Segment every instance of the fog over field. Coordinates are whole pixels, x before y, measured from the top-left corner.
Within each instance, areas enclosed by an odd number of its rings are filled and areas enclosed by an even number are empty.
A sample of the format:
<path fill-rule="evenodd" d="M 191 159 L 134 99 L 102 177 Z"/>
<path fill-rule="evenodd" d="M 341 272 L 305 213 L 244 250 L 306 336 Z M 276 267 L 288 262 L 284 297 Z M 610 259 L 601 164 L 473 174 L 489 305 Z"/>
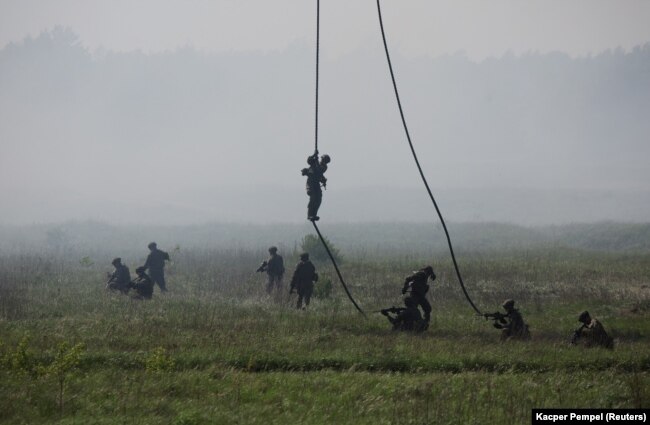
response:
<path fill-rule="evenodd" d="M 313 148 L 314 102 L 314 49 L 311 28 L 304 21 L 296 35 L 253 47 L 244 39 L 233 39 L 229 50 L 222 39 L 211 49 L 202 37 L 190 38 L 184 46 L 169 42 L 164 49 L 150 43 L 151 33 L 130 45 L 118 36 L 79 24 L 87 9 L 72 9 L 67 15 L 58 11 L 48 20 L 40 13 L 32 15 L 11 1 L 4 8 L 18 18 L 32 17 L 20 32 L 7 16 L 0 56 L 0 224 L 24 224 L 88 219 L 116 224 L 197 224 L 209 222 L 294 223 L 305 220 L 307 199 L 300 171 Z M 468 44 L 463 54 L 449 35 L 448 44 L 428 51 L 420 40 L 409 48 L 409 20 L 404 16 L 414 5 L 399 11 L 389 2 L 387 20 L 390 41 L 395 40 L 393 59 L 406 115 L 419 157 L 445 217 L 456 222 L 497 221 L 536 225 L 602 221 L 647 222 L 650 215 L 650 45 L 639 27 L 632 1 L 609 16 L 598 1 L 593 11 L 614 19 L 630 16 L 628 38 L 620 30 L 581 47 L 561 21 L 555 45 L 536 43 L 533 34 L 509 46 L 497 36 L 493 45 Z M 328 222 L 393 221 L 434 221 L 434 212 L 419 179 L 401 127 L 377 27 L 372 7 L 367 8 L 358 34 L 344 28 L 348 43 L 333 34 L 337 18 L 325 7 L 321 85 L 320 148 L 334 159 L 327 174 L 329 181 L 320 215 Z M 581 35 L 595 33 L 593 16 L 585 14 Z M 440 40 L 429 29 L 423 30 L 423 39 Z M 645 16 L 646 6 L 638 6 L 638 15 Z M 411 23 L 424 26 L 419 15 Z M 539 25 L 552 16 L 542 14 Z M 154 19 L 151 32 L 161 24 Z M 436 14 L 423 4 L 423 12 Z M 290 22 L 303 22 L 291 14 Z"/>

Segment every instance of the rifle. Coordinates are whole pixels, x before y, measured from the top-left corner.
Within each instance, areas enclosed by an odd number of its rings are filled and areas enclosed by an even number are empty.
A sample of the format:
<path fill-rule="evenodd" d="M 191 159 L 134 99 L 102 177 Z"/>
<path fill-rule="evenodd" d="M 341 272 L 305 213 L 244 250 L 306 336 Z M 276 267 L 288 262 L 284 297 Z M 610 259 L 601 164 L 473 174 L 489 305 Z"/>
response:
<path fill-rule="evenodd" d="M 583 329 L 587 326 L 584 324 L 578 328 L 574 331 L 570 340 L 570 344 L 572 345 L 576 345 L 578 341 L 581 336 Z"/>
<path fill-rule="evenodd" d="M 256 269 L 256 273 L 259 272 L 263 272 L 267 270 L 268 263 L 266 260 L 262 262 L 260 266 Z"/>
<path fill-rule="evenodd" d="M 108 289 L 109 285 L 113 282 L 115 278 L 114 274 L 107 272 L 108 281 L 105 284 L 105 288 Z"/>
<path fill-rule="evenodd" d="M 398 314 L 407 309 L 404 307 L 398 307 L 392 306 L 392 307 L 375 311 L 372 312 L 375 313 L 380 313 L 386 316 L 390 313 L 394 314 Z"/>
<path fill-rule="evenodd" d="M 507 324 L 506 318 L 509 317 L 505 314 L 498 312 L 494 312 L 496 313 L 485 313 L 482 315 L 485 319 L 486 320 L 491 319 L 495 321 L 494 325 L 497 326 L 497 321 L 501 324 Z"/>

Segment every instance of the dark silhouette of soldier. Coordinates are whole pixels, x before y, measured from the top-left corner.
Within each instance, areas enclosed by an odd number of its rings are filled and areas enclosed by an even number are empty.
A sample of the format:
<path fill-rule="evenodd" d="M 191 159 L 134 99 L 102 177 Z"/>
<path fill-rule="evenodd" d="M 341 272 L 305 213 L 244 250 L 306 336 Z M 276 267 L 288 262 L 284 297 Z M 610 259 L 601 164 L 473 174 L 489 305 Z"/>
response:
<path fill-rule="evenodd" d="M 608 335 L 603 326 L 597 319 L 591 317 L 588 311 L 583 311 L 578 318 L 578 321 L 582 323 L 582 326 L 575 331 L 571 342 L 574 344 L 580 343 L 586 347 L 602 347 L 610 349 L 614 348 L 613 338 Z"/>
<path fill-rule="evenodd" d="M 270 257 L 266 262 L 266 264 L 263 268 L 263 271 L 266 271 L 268 277 L 267 286 L 267 293 L 270 295 L 275 287 L 279 293 L 282 289 L 282 281 L 285 270 L 282 256 L 277 254 L 278 248 L 272 245 L 268 250 Z"/>
<path fill-rule="evenodd" d="M 520 340 L 526 340 L 530 339 L 530 334 L 528 325 L 524 321 L 522 316 L 518 310 L 514 308 L 515 301 L 511 299 L 507 299 L 502 305 L 506 313 L 505 315 L 497 314 L 487 315 L 499 320 L 495 320 L 494 327 L 502 330 L 501 335 L 501 340 L 504 341 L 515 339 Z"/>
<path fill-rule="evenodd" d="M 426 297 L 426 295 L 429 289 L 428 280 L 434 281 L 436 276 L 431 266 L 427 266 L 415 272 L 411 275 L 405 278 L 402 294 L 406 294 L 410 290 L 411 296 L 422 309 L 424 313 L 424 320 L 427 327 L 430 320 L 430 316 L 432 308 Z"/>
<path fill-rule="evenodd" d="M 297 309 L 305 309 L 309 305 L 311 296 L 313 292 L 314 282 L 318 281 L 318 276 L 314 265 L 309 259 L 309 253 L 304 253 L 300 255 L 300 261 L 297 265 L 292 277 L 290 291 L 290 295 L 295 289 L 298 294 Z M 303 299 L 304 301 L 304 308 L 303 305 Z"/>
<path fill-rule="evenodd" d="M 303 176 L 307 176 L 306 189 L 309 197 L 308 210 L 308 220 L 315 221 L 319 220 L 318 211 L 322 201 L 322 192 L 321 185 L 326 188 L 327 179 L 323 176 L 327 170 L 330 159 L 329 155 L 323 155 L 320 162 L 318 160 L 318 152 L 317 152 L 307 158 L 308 168 L 303 168 L 301 172 Z"/>
<path fill-rule="evenodd" d="M 426 323 L 422 318 L 416 301 L 413 297 L 409 296 L 404 299 L 405 308 L 397 308 L 393 307 L 388 309 L 381 310 L 381 314 L 387 317 L 393 326 L 393 330 L 400 331 L 414 331 L 419 332 L 426 329 Z M 392 313 L 395 316 L 391 316 Z"/>
<path fill-rule="evenodd" d="M 131 280 L 130 272 L 127 266 L 121 263 L 121 258 L 118 257 L 112 260 L 112 264 L 115 269 L 108 281 L 106 285 L 106 289 L 117 290 L 125 294 L 128 293 L 129 288 L 129 284 Z"/>
<path fill-rule="evenodd" d="M 164 274 L 165 261 L 169 261 L 170 258 L 168 253 L 158 249 L 156 242 L 151 242 L 148 246 L 150 252 L 143 267 L 144 271 L 149 270 L 149 276 L 160 288 L 161 292 L 167 292 Z"/>
<path fill-rule="evenodd" d="M 135 290 L 137 294 L 136 298 L 141 299 L 151 299 L 153 294 L 154 284 L 153 280 L 146 274 L 144 266 L 136 268 L 136 272 L 137 276 L 135 280 L 129 283 L 129 288 Z"/>

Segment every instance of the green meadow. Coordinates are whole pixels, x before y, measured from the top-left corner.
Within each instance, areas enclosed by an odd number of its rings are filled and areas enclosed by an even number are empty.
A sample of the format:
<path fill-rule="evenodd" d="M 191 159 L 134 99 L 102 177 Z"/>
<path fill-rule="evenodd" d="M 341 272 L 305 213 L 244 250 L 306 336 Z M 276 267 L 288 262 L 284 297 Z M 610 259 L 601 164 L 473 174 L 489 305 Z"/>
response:
<path fill-rule="evenodd" d="M 341 268 L 353 295 L 368 315 L 364 319 L 347 299 L 330 264 L 322 258 L 313 260 L 321 275 L 309 310 L 294 310 L 295 297 L 285 291 L 301 246 L 283 251 L 288 272 L 283 293 L 270 297 L 265 293 L 265 276 L 254 273 L 266 249 L 176 247 L 167 271 L 169 292 L 145 302 L 103 290 L 111 252 L 94 251 L 87 257 L 82 250 L 0 250 L 0 422 L 20 424 L 45 423 L 257 424 L 292 423 L 444 424 L 529 423 L 532 407 L 650 407 L 650 253 L 643 250 L 599 250 L 539 244 L 519 249 L 464 250 L 458 259 L 470 296 L 483 312 L 496 312 L 505 298 L 514 298 L 532 332 L 531 342 L 499 342 L 499 332 L 473 311 L 463 296 L 445 251 L 432 256 L 408 252 L 391 256 L 342 252 Z M 400 290 L 404 276 L 426 264 L 433 264 L 438 276 L 428 296 L 434 308 L 430 329 L 422 334 L 394 333 L 384 317 L 372 311 L 401 303 Z M 577 315 L 587 308 L 616 340 L 615 350 L 569 346 L 569 338 L 578 324 Z M 132 271 L 138 263 L 134 260 L 127 262 Z"/>

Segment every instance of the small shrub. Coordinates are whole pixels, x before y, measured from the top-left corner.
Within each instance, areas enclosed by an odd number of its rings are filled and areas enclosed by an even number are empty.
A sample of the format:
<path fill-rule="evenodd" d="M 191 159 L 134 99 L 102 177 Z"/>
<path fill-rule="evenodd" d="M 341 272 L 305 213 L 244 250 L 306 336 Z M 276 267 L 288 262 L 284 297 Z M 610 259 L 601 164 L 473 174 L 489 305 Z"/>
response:
<path fill-rule="evenodd" d="M 302 252 L 306 252 L 310 254 L 310 259 L 318 261 L 329 261 L 329 257 L 325 248 L 317 235 L 311 234 L 304 237 L 301 243 Z M 324 240 L 328 246 L 332 255 L 337 263 L 340 264 L 344 261 L 338 249 L 324 236 Z"/>
<path fill-rule="evenodd" d="M 175 363 L 170 357 L 166 355 L 166 352 L 164 348 L 158 347 L 146 358 L 145 365 L 145 369 L 150 372 L 164 372 L 173 370 Z"/>
<path fill-rule="evenodd" d="M 58 396 L 59 408 L 62 414 L 63 413 L 64 403 L 64 392 L 65 382 L 68 377 L 79 365 L 84 352 L 85 352 L 85 345 L 81 343 L 75 345 L 71 348 L 65 341 L 58 346 L 57 351 L 52 362 L 46 367 L 42 368 L 42 373 L 48 376 L 54 376 L 58 383 Z"/>
<path fill-rule="evenodd" d="M 39 373 L 39 365 L 35 355 L 29 348 L 29 336 L 25 336 L 19 343 L 13 353 L 8 353 L 6 356 L 5 362 L 9 369 L 15 372 L 24 373 L 35 376 Z"/>
<path fill-rule="evenodd" d="M 314 291 L 313 296 L 318 299 L 326 299 L 330 297 L 332 290 L 333 286 L 331 278 L 322 278 L 314 285 Z"/>

